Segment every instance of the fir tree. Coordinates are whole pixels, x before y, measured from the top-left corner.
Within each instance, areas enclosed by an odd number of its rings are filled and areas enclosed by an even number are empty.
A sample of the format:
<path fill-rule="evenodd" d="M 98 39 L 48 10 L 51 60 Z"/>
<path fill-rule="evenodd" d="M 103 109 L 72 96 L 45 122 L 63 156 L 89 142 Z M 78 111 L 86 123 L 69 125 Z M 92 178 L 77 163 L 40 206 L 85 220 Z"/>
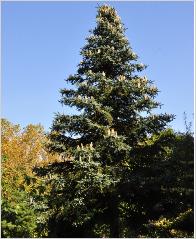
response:
<path fill-rule="evenodd" d="M 158 92 L 157 87 L 146 77 L 141 77 L 138 73 L 147 67 L 145 65 L 137 62 L 138 57 L 132 50 L 127 39 L 124 34 L 125 29 L 119 17 L 114 9 L 105 5 L 99 8 L 97 16 L 97 27 L 93 30 L 91 35 L 87 39 L 87 43 L 84 47 L 81 52 L 83 59 L 79 64 L 77 74 L 71 76 L 66 80 L 77 88 L 75 89 L 61 89 L 62 96 L 61 103 L 72 107 L 76 107 L 82 114 L 73 116 L 57 114 L 56 118 L 53 125 L 51 138 L 53 143 L 50 147 L 56 151 L 63 152 L 71 147 L 74 148 L 82 143 L 86 144 L 91 142 L 95 142 L 108 134 L 108 130 L 115 130 L 118 135 L 122 135 L 126 137 L 126 142 L 130 145 L 137 145 L 139 141 L 147 137 L 147 135 L 163 130 L 167 123 L 171 121 L 173 116 L 165 114 L 158 115 L 151 113 L 153 109 L 159 107 L 160 103 L 156 102 L 154 99 Z M 147 116 L 142 116 L 141 112 L 146 112 Z M 73 138 L 73 136 L 80 135 L 78 139 Z M 69 133 L 68 137 L 66 133 Z"/>
<path fill-rule="evenodd" d="M 166 156 L 165 149 L 172 135 L 168 133 L 159 136 L 173 118 L 173 115 L 153 113 L 153 109 L 162 106 L 155 99 L 159 89 L 145 76 L 141 76 L 140 72 L 147 67 L 143 64 L 138 62 L 138 56 L 133 51 L 125 35 L 125 28 L 114 8 L 104 5 L 98 8 L 96 27 L 87 39 L 87 43 L 81 51 L 82 60 L 78 66 L 77 73 L 68 77 L 67 82 L 74 86 L 69 89 L 61 89 L 61 103 L 77 109 L 80 114 L 74 115 L 57 114 L 54 120 L 50 137 L 50 151 L 60 152 L 65 162 L 55 164 L 47 168 L 46 172 L 51 174 L 54 185 L 51 196 L 50 206 L 53 211 L 53 215 L 50 219 L 50 223 L 60 220 L 59 225 L 67 225 L 67 229 L 61 233 L 55 228 L 50 235 L 63 237 L 68 236 L 83 237 L 96 236 L 119 237 L 136 235 L 141 228 L 136 224 L 143 221 L 160 198 L 149 200 L 148 196 L 152 194 L 156 196 L 159 189 L 153 187 L 156 177 L 160 172 L 155 168 Z M 55 229 L 59 234 L 55 234 Z"/>

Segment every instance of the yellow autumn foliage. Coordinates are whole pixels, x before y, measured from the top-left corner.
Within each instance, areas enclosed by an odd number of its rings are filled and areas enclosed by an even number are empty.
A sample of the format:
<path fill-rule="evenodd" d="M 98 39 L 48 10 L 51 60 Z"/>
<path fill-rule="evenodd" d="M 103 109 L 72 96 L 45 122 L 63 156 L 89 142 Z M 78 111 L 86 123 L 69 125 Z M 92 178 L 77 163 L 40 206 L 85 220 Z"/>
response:
<path fill-rule="evenodd" d="M 1 119 L 1 153 L 2 161 L 1 165 L 2 171 L 2 181 L 6 181 L 10 185 L 19 186 L 24 183 L 24 175 L 33 175 L 33 168 L 36 166 L 40 166 L 45 165 L 52 162 L 58 161 L 59 157 L 58 155 L 53 155 L 48 152 L 45 146 L 48 140 L 41 125 L 35 125 L 29 124 L 25 129 L 21 129 L 19 125 L 15 125 L 11 123 L 5 119 Z"/>

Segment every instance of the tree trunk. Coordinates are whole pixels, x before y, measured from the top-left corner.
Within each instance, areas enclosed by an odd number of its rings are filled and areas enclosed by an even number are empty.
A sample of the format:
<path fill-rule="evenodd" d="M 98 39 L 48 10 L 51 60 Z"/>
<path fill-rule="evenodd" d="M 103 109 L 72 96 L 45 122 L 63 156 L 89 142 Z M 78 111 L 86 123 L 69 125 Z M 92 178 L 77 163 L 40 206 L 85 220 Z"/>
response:
<path fill-rule="evenodd" d="M 118 203 L 118 199 L 117 195 L 112 195 L 112 196 L 110 200 L 110 214 L 111 216 L 110 223 L 111 221 L 110 225 L 111 237 L 114 238 L 118 238 L 120 237 L 119 233 L 120 235 L 119 224 L 119 216 Z"/>

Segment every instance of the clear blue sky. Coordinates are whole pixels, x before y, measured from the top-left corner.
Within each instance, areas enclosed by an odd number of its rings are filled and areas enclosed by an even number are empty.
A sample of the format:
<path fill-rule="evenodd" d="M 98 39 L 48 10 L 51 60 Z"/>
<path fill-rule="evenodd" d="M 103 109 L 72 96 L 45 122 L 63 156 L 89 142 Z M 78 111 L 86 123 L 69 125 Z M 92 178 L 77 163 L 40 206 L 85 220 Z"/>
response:
<path fill-rule="evenodd" d="M 47 131 L 52 123 L 55 112 L 72 113 L 68 108 L 63 108 L 58 101 L 60 98 L 59 89 L 67 86 L 65 80 L 69 74 L 75 74 L 77 65 L 81 59 L 79 52 L 85 43 L 85 39 L 89 34 L 89 29 L 95 28 L 95 21 L 97 2 L 2 2 L 2 9 L 2 116 L 14 123 L 20 123 L 23 127 L 30 123 L 41 123 Z M 164 104 L 161 111 L 175 114 L 176 118 L 171 125 L 177 130 L 184 130 L 183 111 L 187 112 L 189 121 L 193 121 L 194 80 L 193 69 L 193 2 L 108 2 L 115 7 L 127 29 L 126 34 L 134 51 L 139 55 L 141 62 L 147 64 L 148 68 L 144 73 L 149 79 L 153 80 L 161 92 L 158 96 L 158 100 Z"/>

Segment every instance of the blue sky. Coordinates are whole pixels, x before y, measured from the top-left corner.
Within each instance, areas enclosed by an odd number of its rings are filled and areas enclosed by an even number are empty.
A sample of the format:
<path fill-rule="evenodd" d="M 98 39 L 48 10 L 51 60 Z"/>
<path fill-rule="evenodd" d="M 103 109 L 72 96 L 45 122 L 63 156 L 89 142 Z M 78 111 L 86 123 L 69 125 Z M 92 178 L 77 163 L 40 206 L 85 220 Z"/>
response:
<path fill-rule="evenodd" d="M 66 87 L 65 79 L 76 72 L 77 66 L 81 59 L 79 52 L 85 43 L 85 39 L 89 34 L 89 30 L 95 27 L 95 19 L 98 2 L 3 2 L 2 7 L 2 116 L 14 123 L 19 123 L 23 127 L 30 123 L 36 124 L 41 123 L 48 131 L 56 112 L 70 113 L 74 111 L 67 108 L 63 108 L 58 101 L 60 98 L 59 89 Z M 189 122 L 193 120 L 194 81 L 193 42 L 193 2 L 109 2 L 109 4 L 115 7 L 127 29 L 126 34 L 134 51 L 140 56 L 139 60 L 149 66 L 144 73 L 149 79 L 154 81 L 160 91 L 157 99 L 164 105 L 160 111 L 175 114 L 176 118 L 170 125 L 177 130 L 184 130 L 183 111 L 187 112 Z M 100 4 L 108 2 L 99 2 Z"/>

